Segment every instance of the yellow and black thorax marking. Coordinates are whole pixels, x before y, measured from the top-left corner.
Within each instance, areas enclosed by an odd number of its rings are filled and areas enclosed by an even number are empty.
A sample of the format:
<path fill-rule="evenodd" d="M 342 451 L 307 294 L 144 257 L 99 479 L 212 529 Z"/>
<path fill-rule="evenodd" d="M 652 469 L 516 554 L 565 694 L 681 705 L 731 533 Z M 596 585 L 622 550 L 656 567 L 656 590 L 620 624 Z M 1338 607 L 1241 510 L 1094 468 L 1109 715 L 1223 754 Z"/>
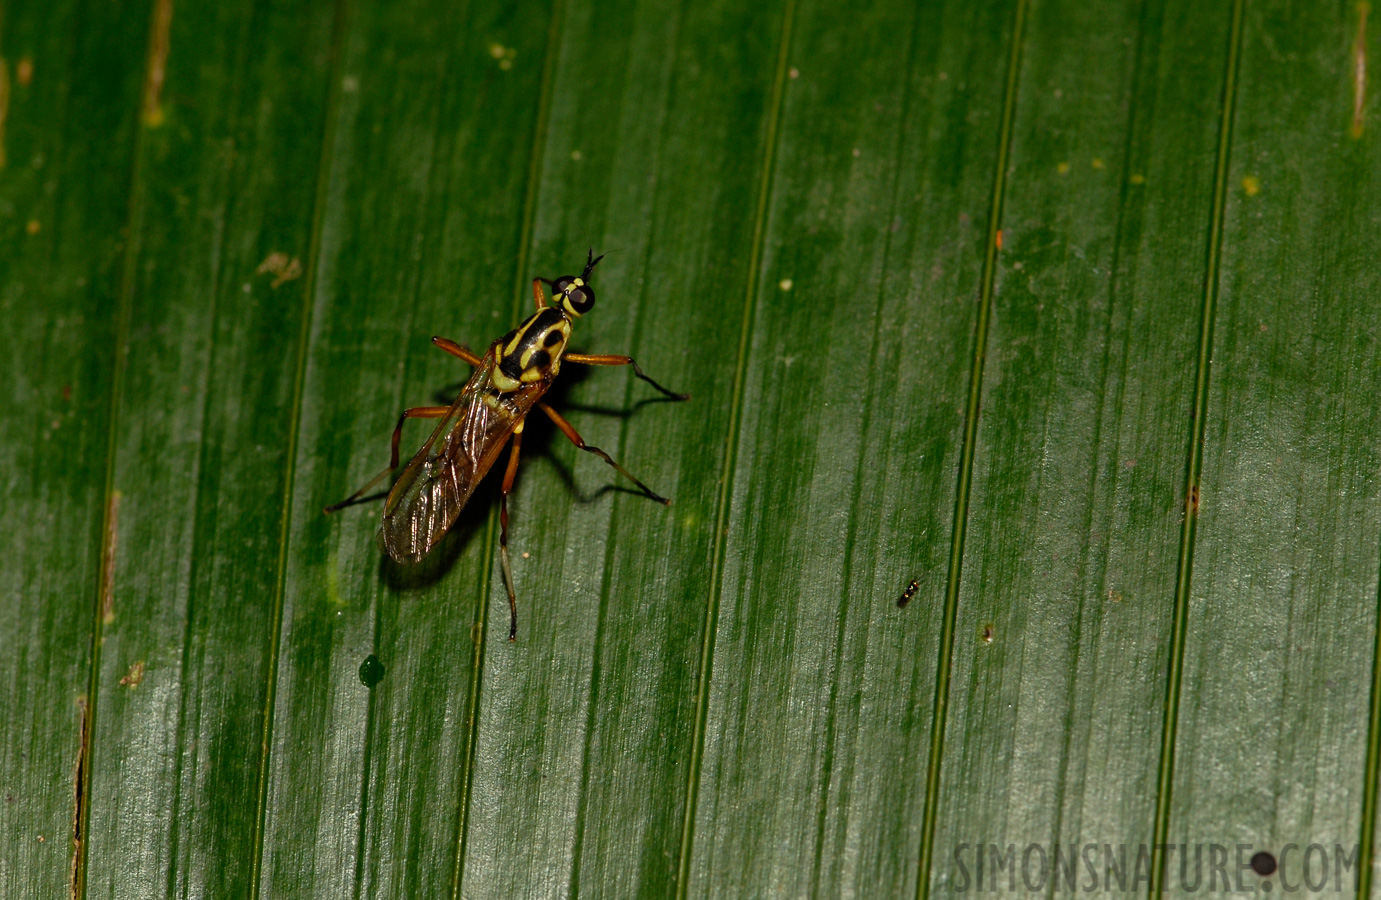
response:
<path fill-rule="evenodd" d="M 533 314 L 511 332 L 492 345 L 491 351 L 496 362 L 491 378 L 493 386 L 503 393 L 515 391 L 523 386 L 554 377 L 559 373 L 561 357 L 565 350 L 571 331 L 571 320 L 558 308 L 546 307 Z"/>

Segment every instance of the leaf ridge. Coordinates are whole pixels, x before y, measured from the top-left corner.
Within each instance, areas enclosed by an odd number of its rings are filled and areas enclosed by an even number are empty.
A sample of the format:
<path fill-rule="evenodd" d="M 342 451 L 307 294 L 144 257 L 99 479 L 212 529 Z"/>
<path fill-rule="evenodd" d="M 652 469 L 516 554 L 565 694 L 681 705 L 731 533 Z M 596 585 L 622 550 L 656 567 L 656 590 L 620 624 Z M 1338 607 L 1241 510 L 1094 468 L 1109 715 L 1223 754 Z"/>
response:
<path fill-rule="evenodd" d="M 106 604 L 106 598 L 113 590 L 113 554 L 118 501 L 114 485 L 120 402 L 123 391 L 141 232 L 139 224 L 143 216 L 144 179 L 143 150 L 146 129 L 142 114 L 155 64 L 154 55 L 160 15 L 158 3 L 151 6 L 143 83 L 138 107 L 134 113 L 136 123 L 130 179 L 130 201 L 127 229 L 127 241 L 123 255 L 114 345 L 103 496 L 105 501 L 102 525 L 101 562 L 94 601 L 87 691 L 82 710 L 82 744 L 75 788 L 76 804 L 72 837 L 74 842 L 70 889 L 73 900 L 85 897 L 89 839 L 88 835 L 97 707 Z"/>
<path fill-rule="evenodd" d="M 786 0 L 767 123 L 768 130 L 764 144 L 762 173 L 754 218 L 753 242 L 751 246 L 729 424 L 726 436 L 726 448 L 716 512 L 714 544 L 710 574 L 711 590 L 707 605 L 696 694 L 695 721 L 688 764 L 684 811 L 676 880 L 675 900 L 685 900 L 689 879 L 700 771 L 707 722 L 714 639 L 721 596 L 729 509 L 731 502 L 736 451 L 741 438 L 742 407 L 746 386 L 748 352 L 761 278 L 759 271 L 765 241 L 766 225 L 781 126 L 787 70 L 796 6 L 795 0 Z"/>
<path fill-rule="evenodd" d="M 1219 289 L 1219 271 L 1229 163 L 1243 28 L 1244 0 L 1235 0 L 1226 63 L 1209 239 L 1206 251 L 1207 261 L 1190 442 L 1187 450 L 1185 508 L 1178 559 L 1159 765 L 1149 895 L 1152 899 L 1159 896 L 1163 887 L 1164 846 L 1168 833 L 1173 786 L 1176 737 L 1198 506 L 1212 350 L 1214 320 Z"/>
<path fill-rule="evenodd" d="M 250 870 L 251 900 L 258 900 L 262 892 L 262 873 L 272 741 L 287 574 L 287 560 L 298 444 L 318 273 L 335 135 L 339 116 L 344 46 L 349 8 L 347 0 L 336 0 L 321 157 L 318 168 L 308 261 L 303 282 L 303 308 L 299 330 L 292 405 L 283 485 L 278 556 L 267 673 L 256 796 L 256 821 Z"/>
<path fill-rule="evenodd" d="M 940 640 L 930 742 L 916 890 L 916 900 L 927 900 L 939 788 L 967 515 L 978 426 L 986 345 L 995 279 L 997 253 L 1001 238 L 1000 227 L 1020 70 L 1021 51 L 1024 40 L 1028 0 L 1018 0 L 1014 14 L 1012 37 L 989 216 L 987 246 L 982 276 L 963 443 L 958 478 L 943 622 Z"/>
<path fill-rule="evenodd" d="M 546 135 L 549 127 L 557 61 L 560 54 L 560 35 L 565 21 L 566 0 L 554 0 L 549 28 L 529 163 L 511 309 L 516 322 L 520 319 L 527 273 L 533 239 Z M 478 740 L 479 706 L 487 633 L 487 609 L 493 581 L 497 520 L 497 511 L 491 511 L 485 534 L 485 564 L 476 610 L 474 654 L 468 704 L 468 735 L 462 759 L 461 787 L 451 897 L 459 899 L 463 878 L 475 755 Z"/>

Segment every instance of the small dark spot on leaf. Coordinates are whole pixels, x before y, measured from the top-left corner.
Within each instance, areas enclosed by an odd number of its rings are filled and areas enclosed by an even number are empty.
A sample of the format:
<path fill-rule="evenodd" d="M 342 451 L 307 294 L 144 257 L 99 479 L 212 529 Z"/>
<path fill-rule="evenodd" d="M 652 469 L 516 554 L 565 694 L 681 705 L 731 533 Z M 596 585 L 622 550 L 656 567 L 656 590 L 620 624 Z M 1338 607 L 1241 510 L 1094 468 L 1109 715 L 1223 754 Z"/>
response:
<path fill-rule="evenodd" d="M 359 669 L 359 679 L 368 688 L 372 690 L 377 684 L 381 682 L 385 674 L 385 668 L 376 655 L 370 654 L 362 663 Z"/>

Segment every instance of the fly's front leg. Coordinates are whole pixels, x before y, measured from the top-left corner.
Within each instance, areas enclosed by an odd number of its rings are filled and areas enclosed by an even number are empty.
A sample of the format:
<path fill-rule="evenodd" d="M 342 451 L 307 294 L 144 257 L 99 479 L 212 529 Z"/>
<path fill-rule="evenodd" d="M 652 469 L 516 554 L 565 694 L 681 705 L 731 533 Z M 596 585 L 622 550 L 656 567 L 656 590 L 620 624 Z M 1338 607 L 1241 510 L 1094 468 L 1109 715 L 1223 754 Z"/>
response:
<path fill-rule="evenodd" d="M 534 278 L 532 284 L 536 308 L 539 312 L 547 306 L 547 300 L 541 285 L 544 281 L 550 284 L 551 282 L 545 279 L 540 278 Z"/>
<path fill-rule="evenodd" d="M 546 403 L 538 403 L 541 408 L 568 439 L 580 449 L 597 455 L 620 473 L 631 481 L 650 498 L 655 500 L 665 505 L 670 505 L 671 501 L 659 495 L 654 492 L 615 461 L 606 453 L 598 448 L 587 444 L 575 430 L 567 420 Z"/>
<path fill-rule="evenodd" d="M 373 478 L 367 484 L 344 500 L 324 508 L 324 513 L 330 514 L 353 504 L 387 477 L 399 464 L 399 445 L 404 422 L 410 418 L 442 418 L 448 413 L 450 407 L 440 406 L 418 407 L 405 409 L 398 421 L 392 436 L 390 463 L 388 467 Z"/>
<path fill-rule="evenodd" d="M 564 353 L 561 360 L 587 365 L 610 366 L 621 366 L 628 365 L 632 366 L 636 377 L 648 383 L 663 394 L 674 400 L 685 401 L 690 399 L 690 394 L 685 394 L 673 392 L 663 387 L 646 375 L 632 357 L 620 355 L 593 355 L 570 353 Z"/>
<path fill-rule="evenodd" d="M 507 542 L 508 514 L 507 499 L 515 480 L 519 457 L 522 431 L 524 423 L 520 422 L 514 430 L 510 454 L 501 489 L 501 510 L 500 514 L 501 532 L 500 539 L 501 561 L 510 608 L 510 625 L 509 642 L 516 641 L 517 624 L 516 595 Z"/>
<path fill-rule="evenodd" d="M 482 366 L 482 360 L 466 347 L 441 336 L 433 336 L 432 343 L 444 351 L 460 359 L 474 367 Z"/>

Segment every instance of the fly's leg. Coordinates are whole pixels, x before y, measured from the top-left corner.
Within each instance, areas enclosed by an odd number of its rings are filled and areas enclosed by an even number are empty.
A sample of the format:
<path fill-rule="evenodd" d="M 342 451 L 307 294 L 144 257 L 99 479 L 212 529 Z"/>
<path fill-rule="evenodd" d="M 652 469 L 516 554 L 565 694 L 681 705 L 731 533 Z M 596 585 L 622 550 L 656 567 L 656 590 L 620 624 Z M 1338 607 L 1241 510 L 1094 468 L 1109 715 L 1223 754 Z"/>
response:
<path fill-rule="evenodd" d="M 542 289 L 542 284 L 544 281 L 550 284 L 550 280 L 539 278 L 533 279 L 533 292 L 537 310 L 540 311 L 546 307 L 547 301 L 544 293 Z"/>
<path fill-rule="evenodd" d="M 478 367 L 482 365 L 482 360 L 466 347 L 441 336 L 433 336 L 432 343 L 444 351 L 462 360 L 473 367 Z"/>
<path fill-rule="evenodd" d="M 567 420 L 546 403 L 538 403 L 541 408 L 568 439 L 580 449 L 589 452 L 598 456 L 632 482 L 650 498 L 666 505 L 670 505 L 671 500 L 663 497 L 654 492 L 620 465 L 601 449 L 587 444 L 575 430 Z"/>
<path fill-rule="evenodd" d="M 397 468 L 399 461 L 399 451 L 401 435 L 405 421 L 410 418 L 425 418 L 432 419 L 443 418 L 450 410 L 450 406 L 431 406 L 405 409 L 399 419 L 392 436 L 391 447 L 390 470 Z"/>
<path fill-rule="evenodd" d="M 509 642 L 516 641 L 517 621 L 516 594 L 507 543 L 508 513 L 507 499 L 514 483 L 518 465 L 523 424 L 520 422 L 514 432 L 509 459 L 502 484 L 500 521 L 501 527 L 500 543 L 502 568 L 510 607 L 510 625 Z"/>
<path fill-rule="evenodd" d="M 607 366 L 616 366 L 631 365 L 636 376 L 646 382 L 666 396 L 676 401 L 685 401 L 690 399 L 690 394 L 675 393 L 663 387 L 646 375 L 632 357 L 620 355 L 593 355 L 569 353 L 564 353 L 562 360 L 588 365 Z"/>
<path fill-rule="evenodd" d="M 390 466 L 371 479 L 367 484 L 344 500 L 324 508 L 324 513 L 331 514 L 354 503 L 384 480 L 399 465 L 399 445 L 404 422 L 410 418 L 440 418 L 445 416 L 451 408 L 443 406 L 417 407 L 404 410 L 398 421 L 392 436 Z"/>

